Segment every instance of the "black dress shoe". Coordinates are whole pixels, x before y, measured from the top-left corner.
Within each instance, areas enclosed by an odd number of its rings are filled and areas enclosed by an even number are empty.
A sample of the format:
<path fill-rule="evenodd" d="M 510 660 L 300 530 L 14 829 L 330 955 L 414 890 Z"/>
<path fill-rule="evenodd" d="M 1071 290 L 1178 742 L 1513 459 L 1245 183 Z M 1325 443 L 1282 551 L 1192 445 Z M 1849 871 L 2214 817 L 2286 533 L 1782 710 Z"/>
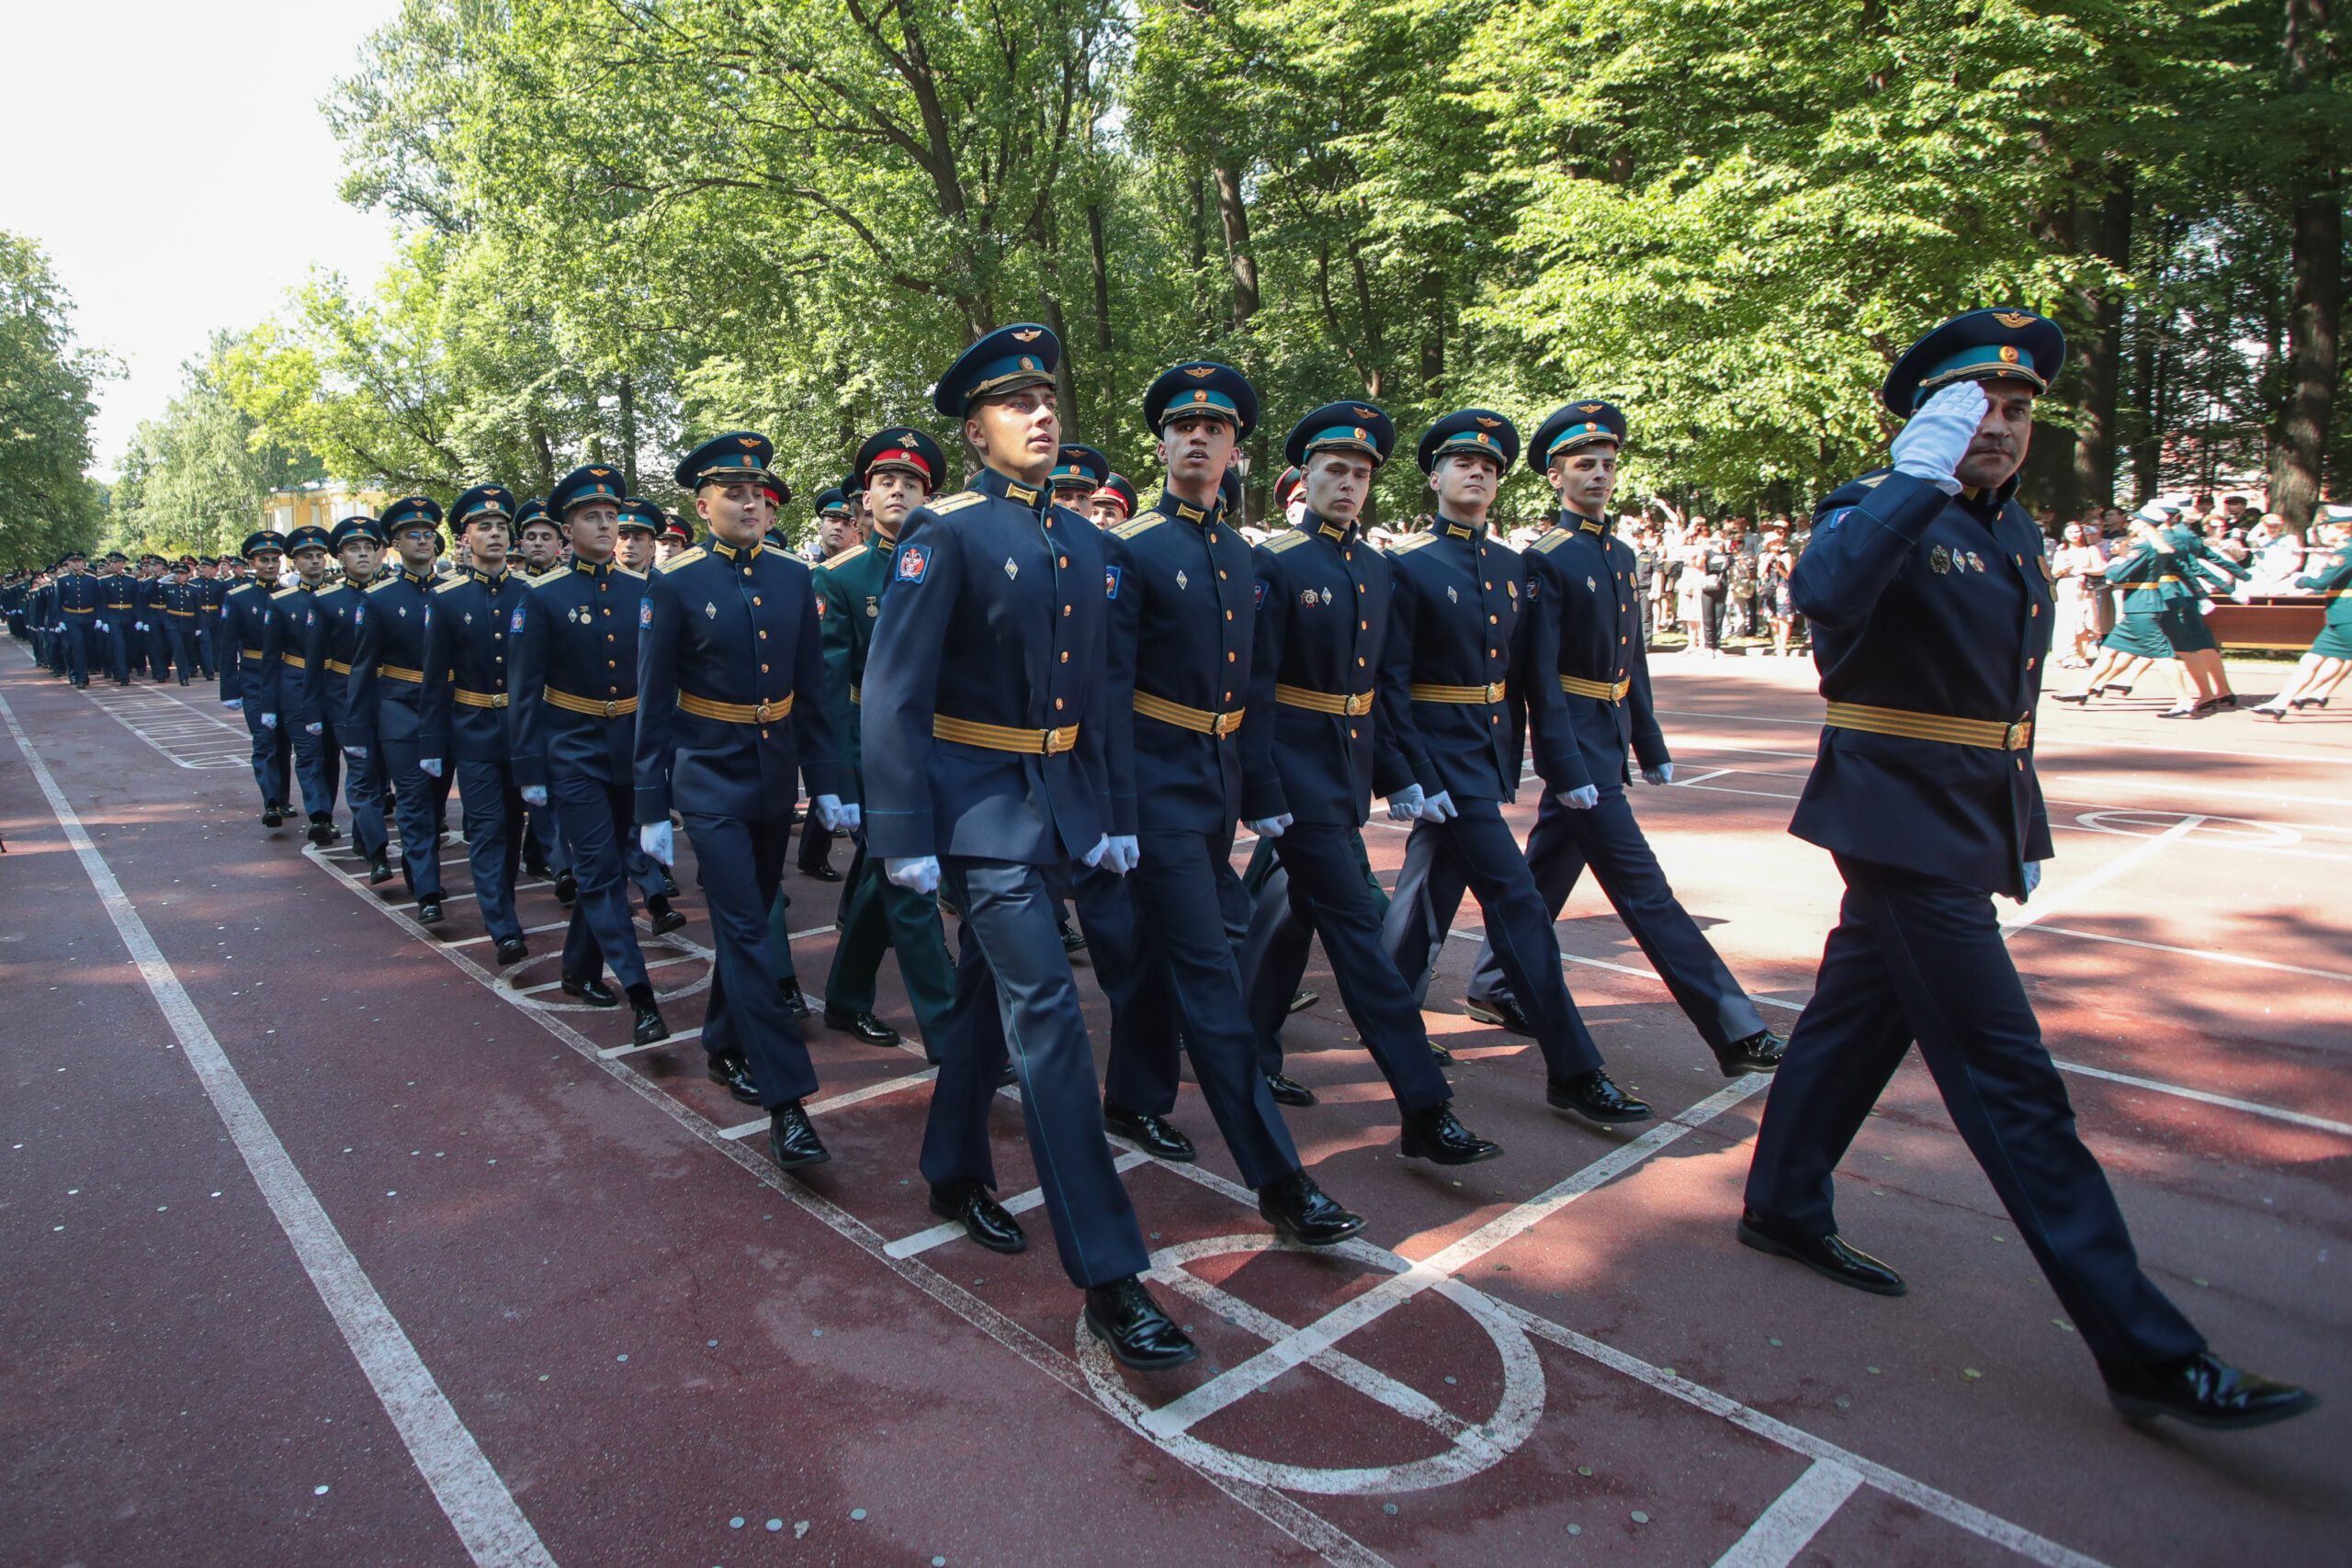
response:
<path fill-rule="evenodd" d="M 862 1043 L 879 1047 L 896 1045 L 901 1039 L 900 1032 L 881 1022 L 869 1012 L 840 1009 L 828 1004 L 821 1014 L 827 1028 L 854 1034 Z"/>
<path fill-rule="evenodd" d="M 769 1137 L 770 1151 L 780 1168 L 789 1170 L 828 1162 L 830 1157 L 798 1100 L 774 1109 Z"/>
<path fill-rule="evenodd" d="M 796 1019 L 805 1019 L 810 1016 L 811 1010 L 804 995 L 795 980 L 780 982 L 781 999 L 787 1011 Z"/>
<path fill-rule="evenodd" d="M 1287 1008 L 1288 1012 L 1295 1013 L 1313 1006 L 1319 1000 L 1319 993 L 1312 990 L 1302 989 L 1295 991 Z"/>
<path fill-rule="evenodd" d="M 611 1008 L 619 1006 L 619 996 L 598 977 L 577 977 L 567 975 L 561 977 L 560 987 L 562 994 L 579 998 L 597 1008 Z"/>
<path fill-rule="evenodd" d="M 2305 1389 L 2263 1377 L 2223 1362 L 2207 1349 L 2165 1367 L 2144 1369 L 2108 1380 L 2108 1393 L 2114 1409 L 2131 1422 L 2148 1422 L 2167 1415 L 2193 1426 L 2217 1430 L 2242 1430 L 2271 1424 L 2316 1408 L 2320 1399 Z"/>
<path fill-rule="evenodd" d="M 420 924 L 430 926 L 439 924 L 444 918 L 442 900 L 437 897 L 427 897 L 419 900 L 417 917 Z"/>
<path fill-rule="evenodd" d="M 933 1213 L 960 1224 L 971 1240 L 989 1251 L 1014 1255 L 1026 1250 L 1026 1236 L 1011 1214 L 975 1182 L 954 1191 L 933 1187 L 928 1201 Z"/>
<path fill-rule="evenodd" d="M 1725 1077 L 1737 1077 L 1749 1073 L 1773 1073 L 1782 1061 L 1787 1040 L 1768 1030 L 1762 1030 L 1752 1035 L 1733 1043 L 1717 1054 L 1717 1059 Z"/>
<path fill-rule="evenodd" d="M 1128 1111 L 1106 1102 L 1103 1111 L 1103 1126 L 1106 1133 L 1130 1140 L 1152 1156 L 1176 1163 L 1191 1163 L 1196 1159 L 1196 1150 L 1189 1138 L 1162 1116 Z"/>
<path fill-rule="evenodd" d="M 375 886 L 390 880 L 394 874 L 385 854 L 379 854 L 370 861 L 368 878 L 369 886 Z"/>
<path fill-rule="evenodd" d="M 1132 1277 L 1086 1289 L 1083 1316 L 1088 1328 L 1123 1366 L 1145 1371 L 1169 1370 L 1194 1359 L 1199 1351 L 1181 1328 L 1160 1309 L 1138 1278 Z"/>
<path fill-rule="evenodd" d="M 283 815 L 279 807 L 274 803 L 266 806 L 262 815 L 262 820 L 265 826 L 271 829 L 280 828 L 283 821 Z"/>
<path fill-rule="evenodd" d="M 671 907 L 665 895 L 655 894 L 648 897 L 646 903 L 651 934 L 660 936 L 683 929 L 687 923 L 687 916 Z"/>
<path fill-rule="evenodd" d="M 1259 1190 L 1259 1210 L 1262 1216 L 1286 1239 L 1309 1247 L 1331 1246 L 1363 1230 L 1365 1222 L 1324 1193 L 1304 1171 L 1295 1171 Z"/>
<path fill-rule="evenodd" d="M 760 1094 L 751 1077 L 747 1061 L 741 1055 L 707 1056 L 707 1074 L 710 1081 L 726 1089 L 732 1098 L 742 1103 L 755 1105 L 760 1103 Z"/>
<path fill-rule="evenodd" d="M 1519 1005 L 1512 998 L 1490 999 L 1472 997 L 1464 999 L 1465 1013 L 1475 1021 L 1501 1027 L 1509 1031 L 1532 1037 L 1536 1032 Z"/>
<path fill-rule="evenodd" d="M 1620 1125 L 1647 1120 L 1653 1112 L 1647 1103 L 1625 1095 L 1602 1070 L 1597 1068 L 1573 1078 L 1547 1080 L 1546 1101 L 1554 1109 L 1566 1111 L 1599 1126 Z"/>
<path fill-rule="evenodd" d="M 1267 1076 L 1266 1082 L 1271 1095 L 1279 1104 L 1295 1107 L 1313 1106 L 1316 1102 L 1316 1097 L 1312 1091 L 1288 1076 L 1279 1073 Z"/>
<path fill-rule="evenodd" d="M 827 863 L 820 863 L 818 866 L 803 869 L 802 874 L 811 879 L 827 883 L 837 883 L 842 880 L 842 874 Z"/>
<path fill-rule="evenodd" d="M 557 874 L 554 883 L 554 894 L 559 903 L 569 906 L 575 901 L 577 895 L 577 883 L 573 874 L 569 870 Z"/>
<path fill-rule="evenodd" d="M 1403 1157 L 1426 1159 L 1440 1166 L 1465 1165 L 1500 1156 L 1503 1152 L 1500 1145 L 1479 1137 L 1462 1125 L 1448 1102 L 1419 1112 L 1405 1114 L 1400 1153 Z"/>
<path fill-rule="evenodd" d="M 496 943 L 495 953 L 496 962 L 502 968 L 521 962 L 528 956 L 529 950 L 524 938 L 518 935 L 502 939 Z"/>
<path fill-rule="evenodd" d="M 1805 1236 L 1770 1224 L 1750 1213 L 1743 1213 L 1736 1233 L 1741 1244 L 1771 1255 L 1790 1258 L 1828 1279 L 1873 1294 L 1897 1297 L 1905 1293 L 1908 1286 L 1890 1266 L 1845 1244 L 1836 1233 L 1822 1236 Z"/>
<path fill-rule="evenodd" d="M 306 835 L 308 841 L 314 846 L 324 848 L 332 842 L 334 835 L 331 820 L 325 817 L 314 815 L 311 818 Z"/>
<path fill-rule="evenodd" d="M 658 1007 L 654 992 L 650 983 L 639 982 L 627 987 L 627 995 L 633 1012 L 632 1043 L 638 1045 L 650 1044 L 667 1037 L 669 1031 Z"/>
<path fill-rule="evenodd" d="M 1065 921 L 1058 927 L 1058 933 L 1066 953 L 1075 953 L 1084 951 L 1087 946 L 1087 939 Z"/>

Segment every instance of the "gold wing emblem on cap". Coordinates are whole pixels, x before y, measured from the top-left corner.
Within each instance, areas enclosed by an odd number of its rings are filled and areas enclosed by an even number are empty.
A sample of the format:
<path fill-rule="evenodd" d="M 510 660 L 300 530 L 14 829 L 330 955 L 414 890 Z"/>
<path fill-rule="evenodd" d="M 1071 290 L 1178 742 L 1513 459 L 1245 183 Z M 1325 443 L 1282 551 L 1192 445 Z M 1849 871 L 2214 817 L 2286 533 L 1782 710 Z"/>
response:
<path fill-rule="evenodd" d="M 1598 403 L 1578 404 L 1579 412 L 1589 414 L 1599 412 L 1604 405 Z"/>
<path fill-rule="evenodd" d="M 610 469 L 593 467 L 590 471 L 593 476 L 599 479 L 609 477 Z"/>
<path fill-rule="evenodd" d="M 912 432 L 902 432 L 897 438 L 901 446 L 910 446 L 916 440 Z"/>
<path fill-rule="evenodd" d="M 1498 420 L 1483 416 L 1476 416 L 1476 423 L 1484 428 L 1490 429 L 1498 428 L 1502 422 Z"/>
<path fill-rule="evenodd" d="M 737 438 L 740 446 L 748 450 L 754 448 L 759 445 L 760 438 L 756 436 L 741 436 Z"/>
<path fill-rule="evenodd" d="M 1356 407 L 1354 412 L 1358 418 L 1367 420 L 1378 417 L 1377 410 Z"/>
<path fill-rule="evenodd" d="M 1193 366 L 1185 367 L 1184 374 L 1196 378 L 1204 378 L 1216 374 L 1216 367 L 1211 366 Z"/>
<path fill-rule="evenodd" d="M 2013 311 L 1994 311 L 1994 318 L 1998 323 L 2012 330 L 2021 329 L 2030 324 L 2035 318 L 2028 313 Z"/>
<path fill-rule="evenodd" d="M 1020 342 L 1026 344 L 1034 341 L 1041 335 L 1043 329 L 1034 328 L 1025 330 L 1016 330 L 1011 335 Z"/>

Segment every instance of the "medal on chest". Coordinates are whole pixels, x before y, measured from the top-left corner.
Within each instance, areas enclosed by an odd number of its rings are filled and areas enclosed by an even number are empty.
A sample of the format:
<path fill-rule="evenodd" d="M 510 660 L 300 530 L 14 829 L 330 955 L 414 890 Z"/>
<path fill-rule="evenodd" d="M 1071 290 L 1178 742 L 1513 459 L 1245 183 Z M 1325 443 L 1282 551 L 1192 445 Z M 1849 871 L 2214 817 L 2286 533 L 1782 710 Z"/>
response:
<path fill-rule="evenodd" d="M 1174 581 L 1180 591 L 1187 589 L 1189 581 L 1187 574 L 1181 569 L 1176 572 Z"/>

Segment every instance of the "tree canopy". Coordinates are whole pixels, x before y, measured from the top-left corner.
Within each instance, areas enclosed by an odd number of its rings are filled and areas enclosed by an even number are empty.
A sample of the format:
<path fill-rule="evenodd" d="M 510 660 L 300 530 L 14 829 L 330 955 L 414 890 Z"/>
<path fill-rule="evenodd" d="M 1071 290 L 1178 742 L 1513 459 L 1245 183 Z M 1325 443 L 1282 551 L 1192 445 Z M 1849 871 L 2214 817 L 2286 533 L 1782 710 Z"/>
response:
<path fill-rule="evenodd" d="M 70 547 L 90 547 L 98 538 L 104 496 L 85 475 L 91 465 L 96 385 L 115 372 L 110 359 L 76 343 L 72 325 L 72 302 L 39 246 L 24 237 L 0 231 L 0 569 L 48 565 Z"/>

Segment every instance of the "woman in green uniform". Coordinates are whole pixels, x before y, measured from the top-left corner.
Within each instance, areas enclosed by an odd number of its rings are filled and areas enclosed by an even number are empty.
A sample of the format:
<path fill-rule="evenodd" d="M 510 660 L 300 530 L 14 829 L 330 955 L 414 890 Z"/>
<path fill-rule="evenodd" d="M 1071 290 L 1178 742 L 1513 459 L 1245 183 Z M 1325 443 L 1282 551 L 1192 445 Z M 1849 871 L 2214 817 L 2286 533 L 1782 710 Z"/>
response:
<path fill-rule="evenodd" d="M 2144 512 L 2131 519 L 2130 549 L 2104 568 L 2106 585 L 2122 590 L 2117 625 L 2101 641 L 2102 657 L 2080 690 L 2052 694 L 2058 702 L 2084 704 L 2108 691 L 2128 695 L 2139 672 L 2158 661 L 2176 660 L 2175 647 L 2166 634 L 2167 592 L 2177 587 L 2180 572 L 2172 544 Z M 2178 705 L 2192 703 L 2194 688 L 2181 671 Z"/>
<path fill-rule="evenodd" d="M 2296 580 L 2296 587 L 2328 596 L 2324 626 L 2279 694 L 2268 703 L 2256 706 L 2251 711 L 2277 723 L 2291 709 L 2309 705 L 2325 707 L 2329 694 L 2352 667 L 2352 523 L 2332 520 L 2320 525 L 2321 542 L 2335 550 L 2333 562 Z"/>

